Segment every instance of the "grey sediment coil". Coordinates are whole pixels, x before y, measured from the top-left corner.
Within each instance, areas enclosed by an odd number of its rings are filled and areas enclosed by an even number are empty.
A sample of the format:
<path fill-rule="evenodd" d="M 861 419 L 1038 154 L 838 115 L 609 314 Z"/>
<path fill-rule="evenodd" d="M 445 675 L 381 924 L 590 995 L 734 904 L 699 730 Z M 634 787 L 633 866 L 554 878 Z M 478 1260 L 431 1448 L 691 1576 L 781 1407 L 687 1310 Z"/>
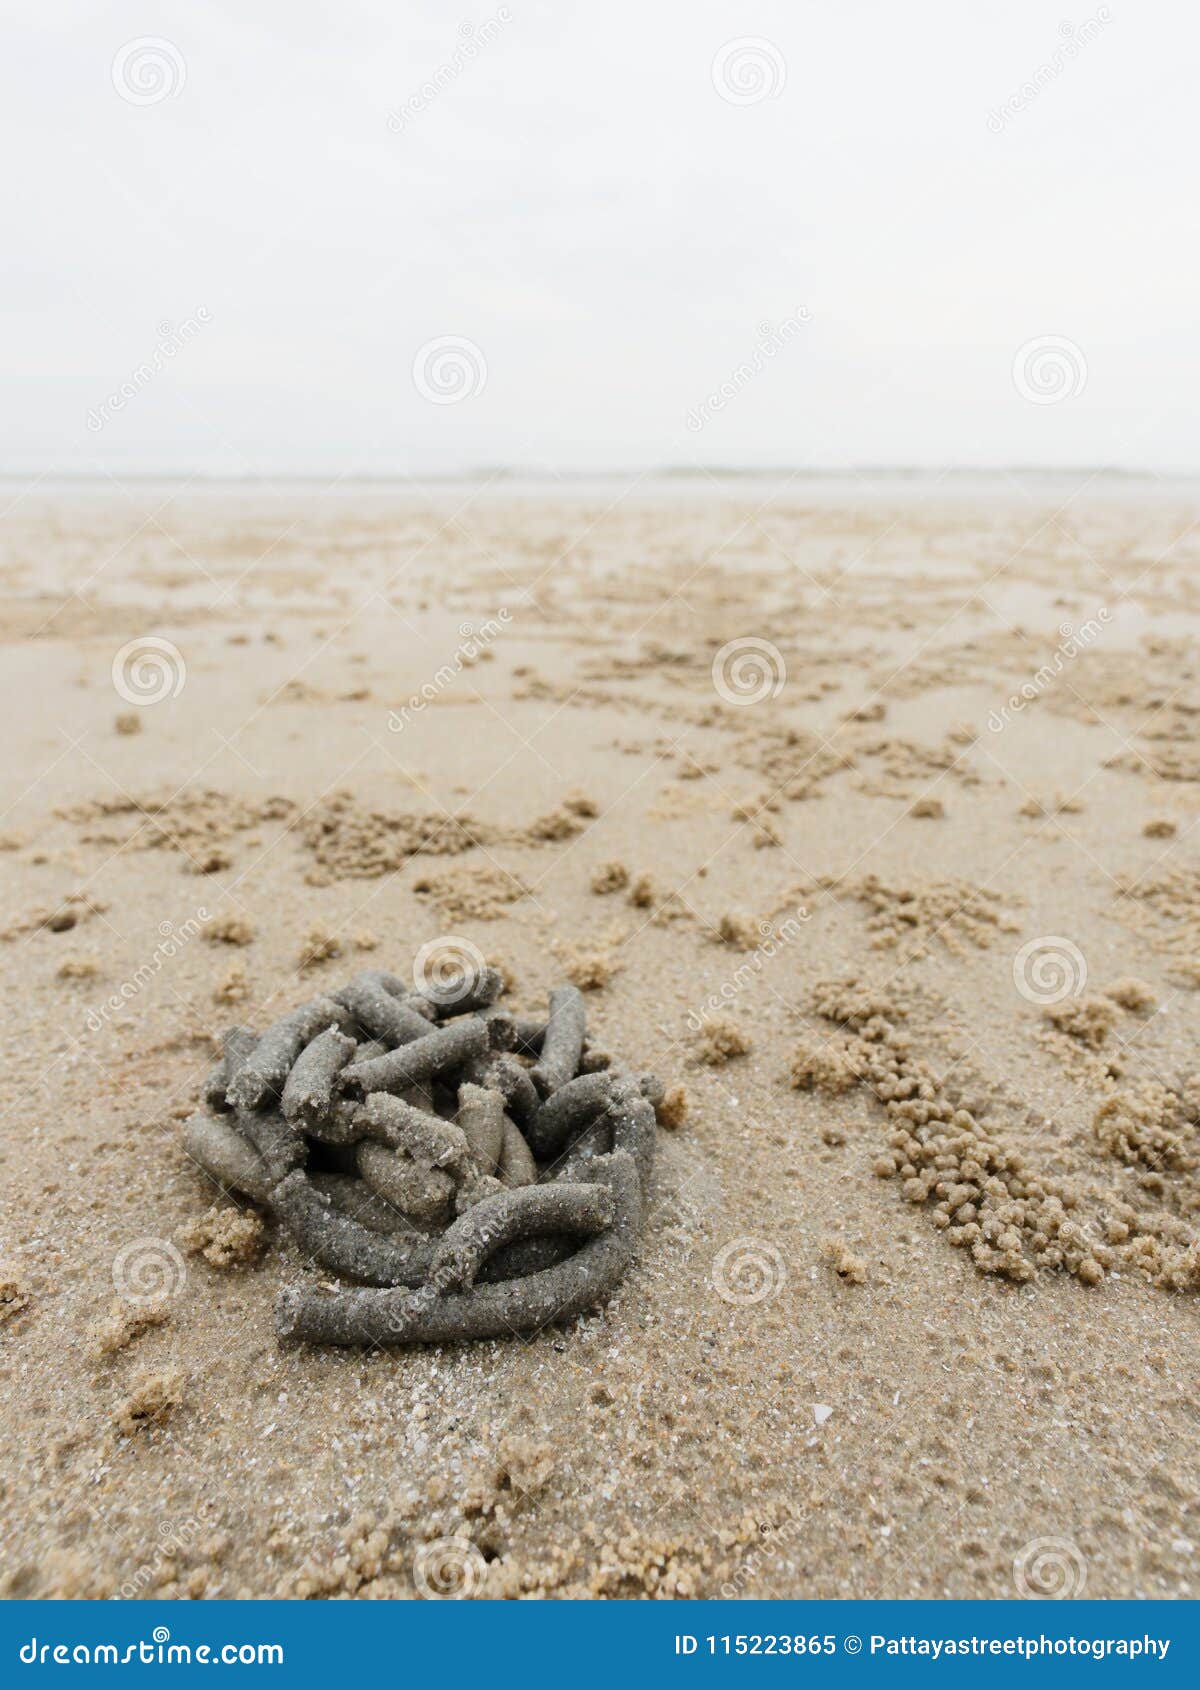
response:
<path fill-rule="evenodd" d="M 487 968 L 467 980 L 451 1002 L 408 989 L 397 975 L 373 970 L 287 1014 L 260 1035 L 239 1026 L 225 1034 L 221 1061 L 203 1088 L 205 1107 L 184 1126 L 185 1150 L 214 1180 L 264 1205 L 313 1263 L 349 1285 L 331 1292 L 306 1283 L 284 1291 L 276 1311 L 280 1338 L 319 1344 L 413 1344 L 519 1335 L 597 1307 L 620 1282 L 636 1249 L 654 1151 L 655 1109 L 664 1088 L 650 1075 L 632 1076 L 587 1047 L 585 1002 L 573 986 L 553 990 L 545 1023 L 514 1017 L 498 1006 L 501 978 Z"/>

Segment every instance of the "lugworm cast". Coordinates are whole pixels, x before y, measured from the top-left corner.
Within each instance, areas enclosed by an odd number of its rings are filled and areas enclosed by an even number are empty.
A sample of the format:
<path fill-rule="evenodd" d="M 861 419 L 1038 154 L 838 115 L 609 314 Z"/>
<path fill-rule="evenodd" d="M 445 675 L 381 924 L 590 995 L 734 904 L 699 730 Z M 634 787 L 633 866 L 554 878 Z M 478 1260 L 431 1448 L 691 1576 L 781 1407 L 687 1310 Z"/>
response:
<path fill-rule="evenodd" d="M 364 1093 L 394 1091 L 422 1083 L 483 1053 L 488 1045 L 487 1029 L 478 1018 L 468 1017 L 435 1030 L 382 1056 L 360 1063 L 352 1063 L 342 1071 L 341 1079 L 344 1085 L 356 1087 Z"/>
<path fill-rule="evenodd" d="M 335 1345 L 438 1343 L 502 1337 L 531 1332 L 588 1312 L 614 1292 L 635 1252 L 640 1216 L 640 1193 L 636 1166 L 628 1153 L 618 1152 L 595 1166 L 596 1178 L 610 1187 L 614 1205 L 613 1222 L 565 1262 L 529 1276 L 442 1295 L 393 1289 L 343 1291 L 330 1296 L 298 1288 L 283 1291 L 277 1308 L 277 1330 L 281 1339 Z"/>
<path fill-rule="evenodd" d="M 227 1097 L 231 1108 L 249 1111 L 261 1109 L 278 1096 L 295 1061 L 309 1041 L 330 1024 L 346 1029 L 351 1019 L 344 1007 L 327 998 L 319 998 L 284 1016 L 264 1033 L 238 1072 L 231 1080 Z"/>
<path fill-rule="evenodd" d="M 400 975 L 367 969 L 342 988 L 287 1013 L 260 1035 L 238 1026 L 224 1034 L 221 1060 L 202 1087 L 206 1111 L 192 1116 L 182 1129 L 185 1152 L 217 1183 L 265 1205 L 308 1262 L 348 1283 L 341 1289 L 285 1291 L 276 1316 L 281 1338 L 332 1344 L 441 1343 L 528 1333 L 594 1310 L 616 1288 L 635 1250 L 655 1145 L 655 1111 L 665 1092 L 656 1076 L 633 1074 L 587 1041 L 583 996 L 573 985 L 551 991 L 547 1021 L 513 1014 L 500 1003 L 500 971 L 487 967 L 441 993 L 415 994 Z"/>
<path fill-rule="evenodd" d="M 582 1051 L 586 1027 L 586 1009 L 581 991 L 572 984 L 551 991 L 549 1002 L 549 1015 L 539 1060 L 532 1071 L 533 1081 L 543 1096 L 550 1094 L 575 1076 Z"/>
<path fill-rule="evenodd" d="M 485 1199 L 449 1227 L 434 1251 L 429 1278 L 441 1291 L 471 1287 L 483 1263 L 501 1246 L 526 1238 L 560 1231 L 587 1238 L 605 1230 L 613 1221 L 614 1201 L 611 1189 L 601 1183 L 528 1186 Z"/>
<path fill-rule="evenodd" d="M 287 1120 L 302 1130 L 315 1131 L 328 1124 L 334 1104 L 334 1087 L 339 1074 L 359 1049 L 355 1041 L 331 1025 L 305 1046 L 289 1073 L 281 1094 L 281 1110 Z"/>
<path fill-rule="evenodd" d="M 498 1090 L 479 1086 L 466 1082 L 459 1086 L 456 1121 L 466 1137 L 470 1151 L 481 1173 L 494 1174 L 498 1165 L 504 1141 L 504 1095 Z"/>

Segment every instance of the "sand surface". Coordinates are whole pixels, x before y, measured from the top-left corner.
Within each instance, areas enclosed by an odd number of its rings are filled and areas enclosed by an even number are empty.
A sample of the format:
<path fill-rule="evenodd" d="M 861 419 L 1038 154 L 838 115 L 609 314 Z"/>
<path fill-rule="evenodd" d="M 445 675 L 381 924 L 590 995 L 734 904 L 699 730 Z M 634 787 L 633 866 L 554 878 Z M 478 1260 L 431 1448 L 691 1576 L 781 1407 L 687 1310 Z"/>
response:
<path fill-rule="evenodd" d="M 1197 1392 L 1200 814 L 1200 538 L 1194 489 L 1078 479 L 1069 485 L 683 486 L 8 490 L 2 542 L 5 1081 L 0 1147 L 0 1388 L 4 1590 L 8 1595 L 414 1595 L 445 1579 L 477 1595 L 1005 1597 L 1033 1578 L 1102 1597 L 1197 1595 L 1200 1402 Z M 188 1163 L 179 1140 L 223 1026 L 266 1020 L 364 965 L 404 968 L 424 941 L 460 934 L 510 973 L 514 1001 L 533 1010 L 564 976 L 586 985 L 597 1038 L 688 1094 L 684 1125 L 662 1132 L 641 1262 L 605 1311 L 528 1341 L 382 1353 L 280 1350 L 272 1326 L 277 1292 L 314 1270 Z M 113 686 L 114 657 L 156 637 L 168 697 L 133 705 Z M 115 1295 L 121 1285 L 162 1283 L 141 1311 Z"/>

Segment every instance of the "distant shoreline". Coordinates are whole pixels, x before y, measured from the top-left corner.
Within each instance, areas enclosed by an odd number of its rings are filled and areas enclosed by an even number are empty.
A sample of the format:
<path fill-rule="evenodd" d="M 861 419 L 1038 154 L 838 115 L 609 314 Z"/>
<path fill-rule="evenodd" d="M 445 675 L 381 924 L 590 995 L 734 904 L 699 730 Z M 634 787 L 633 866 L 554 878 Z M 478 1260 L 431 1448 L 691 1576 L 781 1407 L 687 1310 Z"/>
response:
<path fill-rule="evenodd" d="M 1115 466 L 944 466 L 940 467 L 869 465 L 839 468 L 773 466 L 748 468 L 727 465 L 635 467 L 612 469 L 493 467 L 487 465 L 450 472 L 343 473 L 333 469 L 238 475 L 181 468 L 161 470 L 113 468 L 104 472 L 48 468 L 27 470 L 0 469 L 0 485 L 97 486 L 120 484 L 188 485 L 192 487 L 250 489 L 315 486 L 367 486 L 398 489 L 439 486 L 610 486 L 629 482 L 641 487 L 677 482 L 701 485 L 712 483 L 824 483 L 848 486 L 869 481 L 914 485 L 1047 483 L 1081 479 L 1089 484 L 1187 485 L 1200 481 L 1200 467 L 1194 470 L 1154 470 Z"/>

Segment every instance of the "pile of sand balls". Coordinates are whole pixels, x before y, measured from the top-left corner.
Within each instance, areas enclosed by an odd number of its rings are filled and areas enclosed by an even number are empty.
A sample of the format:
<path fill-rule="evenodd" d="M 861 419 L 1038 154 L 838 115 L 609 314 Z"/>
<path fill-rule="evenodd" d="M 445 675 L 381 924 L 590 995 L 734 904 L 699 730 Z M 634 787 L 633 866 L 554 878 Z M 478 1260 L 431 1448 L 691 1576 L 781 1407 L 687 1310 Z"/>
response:
<path fill-rule="evenodd" d="M 191 1116 L 184 1129 L 185 1150 L 220 1185 L 264 1205 L 311 1261 L 353 1288 L 296 1287 L 284 1291 L 276 1313 L 280 1337 L 317 1344 L 412 1344 L 510 1336 L 567 1320 L 595 1308 L 620 1283 L 636 1247 L 663 1089 L 652 1076 L 633 1077 L 587 1042 L 585 1002 L 574 985 L 551 991 L 546 1021 L 514 1016 L 498 1003 L 503 983 L 496 969 L 468 960 L 447 978 L 428 980 L 419 967 L 412 982 L 373 969 L 286 1015 L 260 1035 L 240 1026 L 224 1034 L 222 1059 L 205 1086 L 206 1111 Z"/>

